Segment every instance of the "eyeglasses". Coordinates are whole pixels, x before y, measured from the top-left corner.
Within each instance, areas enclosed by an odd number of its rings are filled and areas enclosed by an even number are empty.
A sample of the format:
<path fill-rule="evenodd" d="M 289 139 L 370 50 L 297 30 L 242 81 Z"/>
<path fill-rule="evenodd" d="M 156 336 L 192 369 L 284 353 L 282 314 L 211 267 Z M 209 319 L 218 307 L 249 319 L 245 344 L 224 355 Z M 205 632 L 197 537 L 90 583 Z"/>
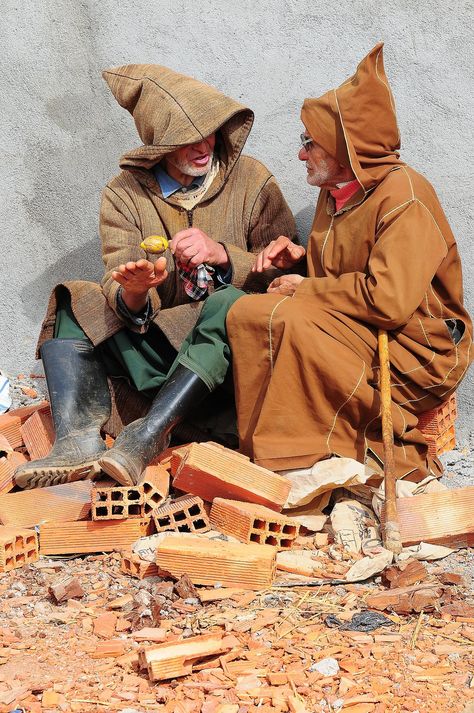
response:
<path fill-rule="evenodd" d="M 300 134 L 300 138 L 301 148 L 307 150 L 312 147 L 310 146 L 313 144 L 313 140 L 310 136 L 309 138 L 305 133 L 301 133 L 303 134 Z"/>

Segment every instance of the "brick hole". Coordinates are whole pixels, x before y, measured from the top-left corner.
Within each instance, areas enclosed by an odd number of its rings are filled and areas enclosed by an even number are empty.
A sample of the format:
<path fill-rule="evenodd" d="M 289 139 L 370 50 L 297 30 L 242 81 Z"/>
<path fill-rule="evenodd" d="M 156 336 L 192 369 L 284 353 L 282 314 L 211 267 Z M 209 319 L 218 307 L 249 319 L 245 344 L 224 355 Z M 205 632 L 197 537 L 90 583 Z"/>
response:
<path fill-rule="evenodd" d="M 261 544 L 261 535 L 258 533 L 251 533 L 250 538 L 251 541 L 254 542 Z"/>
<path fill-rule="evenodd" d="M 192 532 L 189 523 L 185 522 L 185 523 L 180 524 L 177 528 L 179 532 L 189 533 Z"/>
<path fill-rule="evenodd" d="M 292 545 L 292 540 L 290 539 L 282 539 L 279 546 L 283 548 L 290 548 Z"/>
<path fill-rule="evenodd" d="M 295 526 L 291 525 L 284 525 L 282 531 L 285 534 L 292 535 L 296 535 L 297 528 Z"/>
<path fill-rule="evenodd" d="M 208 527 L 206 522 L 201 518 L 201 519 L 194 520 L 193 523 L 192 523 L 195 530 L 203 529 Z"/>
<path fill-rule="evenodd" d="M 111 492 L 111 500 L 114 501 L 123 501 L 124 497 L 123 493 L 121 491 L 115 490 Z"/>
<path fill-rule="evenodd" d="M 174 519 L 176 522 L 180 522 L 185 520 L 187 519 L 186 515 L 184 511 L 180 511 L 173 514 Z"/>
<path fill-rule="evenodd" d="M 128 500 L 133 501 L 140 500 L 141 496 L 141 494 L 139 491 L 135 490 L 129 490 L 127 494 Z"/>
<path fill-rule="evenodd" d="M 265 520 L 255 519 L 253 525 L 253 529 L 258 530 L 265 530 Z"/>
<path fill-rule="evenodd" d="M 149 483 L 148 482 L 144 482 L 143 484 L 142 482 L 142 486 L 144 494 L 147 495 L 153 490 L 153 486 Z"/>
<path fill-rule="evenodd" d="M 8 553 L 13 551 L 13 542 L 8 542 L 4 544 L 4 547 L 5 553 Z"/>
<path fill-rule="evenodd" d="M 153 509 L 152 505 L 148 503 L 144 503 L 144 513 L 147 514 L 148 514 L 153 511 Z"/>
<path fill-rule="evenodd" d="M 25 547 L 32 546 L 36 547 L 36 541 L 34 536 L 30 536 L 25 538 Z"/>
<path fill-rule="evenodd" d="M 34 558 L 36 554 L 36 549 L 32 549 L 27 551 L 27 558 L 30 559 Z"/>
<path fill-rule="evenodd" d="M 171 523 L 170 517 L 169 515 L 167 516 L 159 517 L 157 518 L 158 526 L 161 527 L 169 527 Z"/>
<path fill-rule="evenodd" d="M 24 548 L 25 546 L 24 542 L 24 538 L 21 536 L 17 536 L 16 538 L 15 536 L 14 546 L 15 550 L 20 549 L 20 550 Z"/>
<path fill-rule="evenodd" d="M 268 528 L 270 532 L 274 532 L 277 533 L 281 532 L 281 524 L 274 522 L 270 522 L 269 524 L 269 528 Z"/>
<path fill-rule="evenodd" d="M 112 515 L 124 515 L 125 511 L 125 506 L 123 505 L 115 505 L 113 506 L 112 507 Z"/>
<path fill-rule="evenodd" d="M 276 546 L 278 545 L 278 539 L 272 536 L 267 536 L 265 539 L 265 544 Z"/>
<path fill-rule="evenodd" d="M 106 502 L 108 498 L 108 494 L 103 492 L 96 492 L 96 502 Z"/>
<path fill-rule="evenodd" d="M 128 514 L 131 515 L 140 515 L 141 513 L 141 505 L 139 504 L 130 504 L 128 508 Z"/>
<path fill-rule="evenodd" d="M 106 507 L 96 507 L 96 516 L 99 517 L 106 517 L 108 514 L 108 508 Z"/>
<path fill-rule="evenodd" d="M 25 563 L 26 559 L 25 553 L 23 552 L 19 552 L 15 557 L 15 563 L 19 563 L 21 564 Z"/>
<path fill-rule="evenodd" d="M 162 499 L 158 492 L 154 492 L 152 496 L 151 494 L 148 498 L 148 500 L 156 504 Z"/>
<path fill-rule="evenodd" d="M 197 504 L 195 504 L 188 508 L 188 510 L 189 516 L 194 517 L 192 516 L 200 515 L 201 514 L 201 510 L 199 505 Z"/>
<path fill-rule="evenodd" d="M 12 555 L 11 557 L 7 557 L 5 563 L 5 570 L 12 569 L 14 566 L 15 561 Z"/>

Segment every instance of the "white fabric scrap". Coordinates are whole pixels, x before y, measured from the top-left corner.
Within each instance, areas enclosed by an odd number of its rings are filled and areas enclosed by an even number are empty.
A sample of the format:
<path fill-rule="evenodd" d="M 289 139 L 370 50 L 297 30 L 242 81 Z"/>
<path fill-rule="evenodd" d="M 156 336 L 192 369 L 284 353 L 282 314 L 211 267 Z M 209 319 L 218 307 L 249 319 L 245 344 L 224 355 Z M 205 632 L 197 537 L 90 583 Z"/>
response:
<path fill-rule="evenodd" d="M 0 372 L 0 414 L 5 413 L 11 407 L 12 401 L 10 394 L 10 383 L 8 378 Z"/>

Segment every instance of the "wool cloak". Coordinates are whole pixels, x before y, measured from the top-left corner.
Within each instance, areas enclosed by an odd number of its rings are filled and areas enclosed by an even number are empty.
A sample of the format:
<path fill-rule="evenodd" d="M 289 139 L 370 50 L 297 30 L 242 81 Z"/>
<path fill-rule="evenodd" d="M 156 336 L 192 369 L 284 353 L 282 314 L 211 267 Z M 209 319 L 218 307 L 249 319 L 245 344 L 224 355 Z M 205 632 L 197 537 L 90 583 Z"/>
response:
<path fill-rule="evenodd" d="M 306 277 L 291 297 L 274 294 L 245 296 L 233 305 L 226 322 L 233 355 L 241 449 L 258 464 L 276 470 L 306 467 L 333 454 L 365 461 L 369 455 L 383 462 L 380 416 L 379 370 L 377 329 L 389 329 L 396 471 L 398 476 L 420 481 L 429 471 L 441 473 L 440 463 L 427 459 L 427 446 L 417 426 L 419 414 L 442 403 L 458 387 L 471 361 L 472 325 L 463 303 L 461 264 L 455 240 L 435 193 L 428 180 L 399 159 L 400 138 L 393 99 L 383 65 L 383 44 L 379 44 L 364 58 L 351 78 L 319 98 L 304 100 L 301 117 L 310 136 L 344 166 L 350 166 L 361 187 L 343 208 L 336 212 L 334 200 L 327 190 L 320 191 L 308 245 Z M 450 333 L 454 324 L 462 336 L 456 344 Z"/>

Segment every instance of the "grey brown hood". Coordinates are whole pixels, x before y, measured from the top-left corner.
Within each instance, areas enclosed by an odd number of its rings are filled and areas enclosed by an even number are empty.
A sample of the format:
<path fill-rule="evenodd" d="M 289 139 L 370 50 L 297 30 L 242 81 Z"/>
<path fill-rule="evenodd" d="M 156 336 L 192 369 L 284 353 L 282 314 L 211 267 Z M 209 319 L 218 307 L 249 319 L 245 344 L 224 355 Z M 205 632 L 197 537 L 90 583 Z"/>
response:
<path fill-rule="evenodd" d="M 219 130 L 221 138 L 220 157 L 226 176 L 230 172 L 241 152 L 252 126 L 254 115 L 252 111 L 208 85 L 162 66 L 149 64 L 132 64 L 105 70 L 102 75 L 120 105 L 129 111 L 133 117 L 140 137 L 144 145 L 125 154 L 120 161 L 121 169 L 149 169 L 166 154 L 181 146 L 197 142 Z"/>

